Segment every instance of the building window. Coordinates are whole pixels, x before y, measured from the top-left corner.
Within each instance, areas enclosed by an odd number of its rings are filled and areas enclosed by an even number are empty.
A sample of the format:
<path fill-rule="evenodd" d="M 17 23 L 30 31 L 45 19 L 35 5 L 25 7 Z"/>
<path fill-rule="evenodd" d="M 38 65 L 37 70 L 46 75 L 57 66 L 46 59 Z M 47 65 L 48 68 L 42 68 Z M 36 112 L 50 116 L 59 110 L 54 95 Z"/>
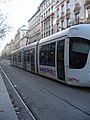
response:
<path fill-rule="evenodd" d="M 65 12 L 64 11 L 64 5 L 62 5 L 61 8 L 61 13 Z"/>
<path fill-rule="evenodd" d="M 44 10 L 45 8 L 45 2 L 44 4 Z"/>
<path fill-rule="evenodd" d="M 51 18 L 51 23 L 53 27 L 53 15 Z"/>
<path fill-rule="evenodd" d="M 57 23 L 57 32 L 59 32 L 59 23 Z"/>
<path fill-rule="evenodd" d="M 70 1 L 68 0 L 67 3 L 67 9 L 70 9 Z"/>
<path fill-rule="evenodd" d="M 46 10 L 46 16 L 47 18 L 50 14 L 50 8 L 47 12 Z"/>
<path fill-rule="evenodd" d="M 43 21 L 43 14 L 41 17 L 41 21 Z"/>
<path fill-rule="evenodd" d="M 50 29 L 49 31 L 49 37 L 50 35 Z"/>
<path fill-rule="evenodd" d="M 44 23 L 44 31 L 45 29 L 45 21 Z"/>
<path fill-rule="evenodd" d="M 78 24 L 80 19 L 80 13 L 76 13 L 75 15 L 75 19 L 77 25 Z"/>
<path fill-rule="evenodd" d="M 51 8 L 51 13 L 53 13 L 53 4 Z"/>
<path fill-rule="evenodd" d="M 61 30 L 65 29 L 64 28 L 64 21 L 61 21 Z"/>
<path fill-rule="evenodd" d="M 59 17 L 59 7 L 57 10 L 57 17 Z"/>
<path fill-rule="evenodd" d="M 69 22 L 70 18 L 67 18 L 67 29 L 69 26 Z"/>
<path fill-rule="evenodd" d="M 48 32 L 46 32 L 46 38 L 48 36 Z"/>
<path fill-rule="evenodd" d="M 42 7 L 42 12 L 43 10 L 43 5 Z"/>
<path fill-rule="evenodd" d="M 52 30 L 52 35 L 53 33 L 53 28 Z"/>
<path fill-rule="evenodd" d="M 86 18 L 89 19 L 90 19 L 90 5 L 88 8 L 87 6 L 86 13 Z"/>
<path fill-rule="evenodd" d="M 43 34 L 42 33 L 41 38 L 43 38 Z"/>
<path fill-rule="evenodd" d="M 45 32 L 44 34 L 44 39 L 45 37 Z"/>
<path fill-rule="evenodd" d="M 45 12 L 44 14 L 44 20 L 45 18 Z"/>

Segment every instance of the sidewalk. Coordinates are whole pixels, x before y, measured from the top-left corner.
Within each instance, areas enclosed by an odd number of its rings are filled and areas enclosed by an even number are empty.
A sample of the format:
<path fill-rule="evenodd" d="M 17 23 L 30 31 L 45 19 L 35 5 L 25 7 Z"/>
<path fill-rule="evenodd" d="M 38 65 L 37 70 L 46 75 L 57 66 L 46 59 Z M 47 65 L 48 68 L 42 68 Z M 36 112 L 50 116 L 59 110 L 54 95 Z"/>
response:
<path fill-rule="evenodd" d="M 0 120 L 18 120 L 18 119 L 15 112 L 12 104 L 7 91 L 3 80 L 1 74 L 0 75 Z"/>

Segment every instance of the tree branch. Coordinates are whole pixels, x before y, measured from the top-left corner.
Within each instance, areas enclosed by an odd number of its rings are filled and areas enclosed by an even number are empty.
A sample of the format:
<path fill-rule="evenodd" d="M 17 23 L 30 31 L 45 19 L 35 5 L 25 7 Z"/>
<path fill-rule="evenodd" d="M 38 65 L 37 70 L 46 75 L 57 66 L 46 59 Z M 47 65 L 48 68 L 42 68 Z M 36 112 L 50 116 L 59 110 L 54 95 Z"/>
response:
<path fill-rule="evenodd" d="M 6 38 L 6 36 L 10 31 L 12 27 L 8 25 L 7 19 L 7 15 L 6 17 L 0 10 L 0 39 L 3 39 L 5 36 Z"/>

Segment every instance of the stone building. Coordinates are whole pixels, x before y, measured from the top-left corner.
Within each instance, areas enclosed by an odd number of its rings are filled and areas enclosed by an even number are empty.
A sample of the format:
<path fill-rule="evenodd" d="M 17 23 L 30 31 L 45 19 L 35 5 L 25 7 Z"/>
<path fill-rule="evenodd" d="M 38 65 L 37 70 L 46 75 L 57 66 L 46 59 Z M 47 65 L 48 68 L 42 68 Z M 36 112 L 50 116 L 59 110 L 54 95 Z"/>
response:
<path fill-rule="evenodd" d="M 21 47 L 23 47 L 31 43 L 39 40 L 53 34 L 69 27 L 73 25 L 79 24 L 83 24 L 85 23 L 90 24 L 90 0 L 43 0 L 39 6 L 36 12 L 28 21 L 28 27 L 23 26 L 17 30 L 15 37 L 14 45 L 11 41 L 10 45 L 11 43 L 13 46 L 15 48 L 11 50 L 13 50 L 17 49 Z"/>
<path fill-rule="evenodd" d="M 55 6 L 54 0 L 43 0 L 43 1 L 40 5 L 40 20 L 41 30 L 40 28 L 41 34 L 41 38 L 44 38 L 54 33 L 54 25 L 53 27 L 54 16 L 55 12 L 54 14 L 54 4 Z"/>
<path fill-rule="evenodd" d="M 41 34 L 42 38 L 43 38 L 57 32 L 67 28 L 73 25 L 86 23 L 90 23 L 90 0 L 50 0 L 46 1 L 48 0 L 43 0 L 43 1 L 40 5 L 40 18 L 41 30 Z"/>
<path fill-rule="evenodd" d="M 36 41 L 40 40 L 40 9 L 38 6 L 38 9 L 36 13 L 28 20 L 28 30 L 26 34 L 27 35 L 29 39 L 28 38 L 27 44 L 29 44 Z"/>

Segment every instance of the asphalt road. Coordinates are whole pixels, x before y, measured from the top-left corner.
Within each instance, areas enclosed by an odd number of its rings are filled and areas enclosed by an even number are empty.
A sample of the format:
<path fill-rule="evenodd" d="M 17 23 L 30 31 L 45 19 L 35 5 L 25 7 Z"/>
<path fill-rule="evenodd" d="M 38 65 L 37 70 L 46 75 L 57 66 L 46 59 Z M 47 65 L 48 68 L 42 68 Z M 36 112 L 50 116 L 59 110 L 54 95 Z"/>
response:
<path fill-rule="evenodd" d="M 0 64 L 6 74 L 14 86 L 15 86 L 19 93 L 27 104 L 33 111 L 39 120 L 90 120 L 90 88 L 86 88 L 72 87 L 69 86 L 52 80 L 39 76 L 15 67 L 9 65 L 9 66 L 1 64 Z"/>

